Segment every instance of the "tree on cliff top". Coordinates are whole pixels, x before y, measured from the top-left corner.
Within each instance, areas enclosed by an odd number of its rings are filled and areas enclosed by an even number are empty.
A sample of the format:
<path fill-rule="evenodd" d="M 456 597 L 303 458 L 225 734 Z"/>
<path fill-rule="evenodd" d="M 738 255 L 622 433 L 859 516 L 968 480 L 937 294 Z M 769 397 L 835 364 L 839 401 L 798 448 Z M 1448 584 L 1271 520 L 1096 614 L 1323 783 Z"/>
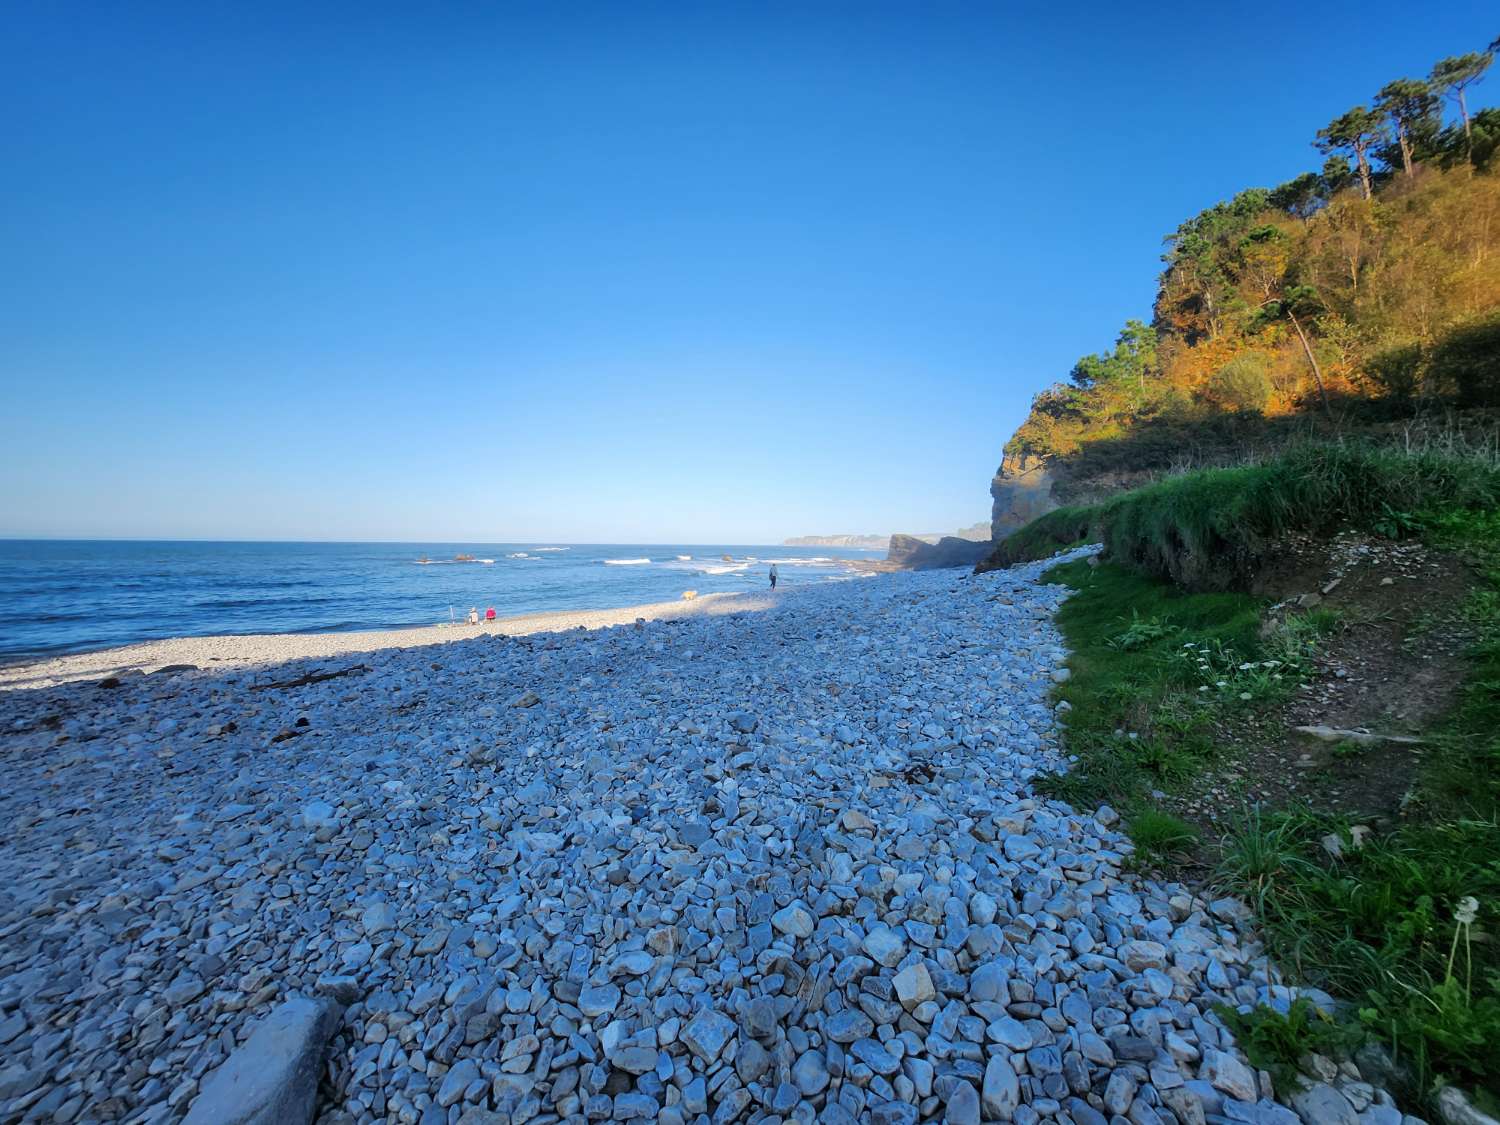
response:
<path fill-rule="evenodd" d="M 1390 119 L 1405 174 L 1410 177 L 1413 173 L 1413 148 L 1417 139 L 1435 135 L 1439 121 L 1440 100 L 1427 82 L 1413 79 L 1398 79 L 1383 86 L 1376 97 L 1375 107 Z"/>
<path fill-rule="evenodd" d="M 1471 121 L 1467 106 L 1466 90 L 1480 81 L 1493 60 L 1495 47 L 1492 42 L 1489 50 L 1482 52 L 1473 52 L 1440 60 L 1433 68 L 1430 79 L 1432 88 L 1455 101 L 1460 111 L 1467 145 L 1472 154 L 1472 140 Z"/>
<path fill-rule="evenodd" d="M 1383 118 L 1381 113 L 1360 105 L 1339 116 L 1318 132 L 1315 146 L 1325 154 L 1346 150 L 1354 156 L 1364 198 L 1369 200 L 1372 195 L 1372 172 L 1369 159 L 1370 151 L 1384 136 Z"/>
<path fill-rule="evenodd" d="M 1140 394 L 1144 395 L 1146 375 L 1156 367 L 1156 332 L 1144 323 L 1133 319 L 1128 321 L 1118 336 L 1113 352 L 1090 355 L 1081 358 L 1074 367 L 1070 377 L 1073 384 L 1080 388 L 1108 387 L 1133 384 Z"/>

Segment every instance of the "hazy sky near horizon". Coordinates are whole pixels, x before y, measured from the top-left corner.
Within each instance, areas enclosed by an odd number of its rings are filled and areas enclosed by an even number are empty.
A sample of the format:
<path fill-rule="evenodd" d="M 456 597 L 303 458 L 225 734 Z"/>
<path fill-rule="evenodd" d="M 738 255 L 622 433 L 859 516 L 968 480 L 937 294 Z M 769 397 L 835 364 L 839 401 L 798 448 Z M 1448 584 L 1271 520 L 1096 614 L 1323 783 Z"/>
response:
<path fill-rule="evenodd" d="M 1482 49 L 1500 30 L 1493 5 L 1386 3 L 1225 5 L 779 4 L 96 4 L 29 0 L 8 6 L 2 68 L 6 201 L 0 212 L 5 265 L 0 314 L 0 535 L 639 542 L 768 542 L 803 533 L 944 530 L 988 518 L 987 482 L 1033 394 L 1112 341 L 1127 316 L 1148 317 L 1163 235 L 1186 216 L 1243 188 L 1318 168 L 1314 130 L 1394 77 L 1422 75 L 1439 56 Z M 1500 75 L 1491 75 L 1470 104 L 1493 105 Z"/>

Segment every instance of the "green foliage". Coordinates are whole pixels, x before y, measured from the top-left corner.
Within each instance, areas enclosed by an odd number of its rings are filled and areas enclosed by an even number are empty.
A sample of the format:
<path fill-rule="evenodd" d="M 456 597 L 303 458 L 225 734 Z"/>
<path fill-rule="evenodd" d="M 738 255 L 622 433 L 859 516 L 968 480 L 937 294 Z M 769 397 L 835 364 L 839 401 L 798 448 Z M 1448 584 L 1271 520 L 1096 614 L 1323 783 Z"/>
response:
<path fill-rule="evenodd" d="M 1143 389 L 1146 375 L 1154 372 L 1156 364 L 1156 332 L 1139 320 L 1129 320 L 1119 335 L 1113 352 L 1082 357 L 1071 372 L 1071 381 L 1078 387 L 1090 387 L 1116 385 L 1137 386 Z"/>
<path fill-rule="evenodd" d="M 1382 152 L 1382 159 L 1394 166 L 1398 161 L 1409 175 L 1412 171 L 1414 153 L 1429 148 L 1441 125 L 1441 101 L 1426 80 L 1398 79 L 1383 86 L 1376 97 L 1376 109 L 1388 118 L 1396 138 L 1396 152 Z"/>
<path fill-rule="evenodd" d="M 1483 460 L 1424 453 L 1412 455 L 1352 446 L 1307 445 L 1256 466 L 1205 470 L 1168 479 L 1117 497 L 1100 506 L 1096 520 L 1111 559 L 1195 589 L 1227 589 L 1245 585 L 1269 542 L 1290 531 L 1320 533 L 1343 521 L 1368 529 L 1398 513 L 1408 513 L 1439 504 L 1459 509 L 1484 509 L 1500 504 L 1500 471 Z"/>
<path fill-rule="evenodd" d="M 1372 381 L 1377 392 L 1398 402 L 1409 403 L 1416 398 L 1421 389 L 1425 362 L 1421 344 L 1409 343 L 1387 348 L 1367 358 L 1364 364 L 1364 372 Z"/>
<path fill-rule="evenodd" d="M 1389 503 L 1381 501 L 1380 511 L 1370 523 L 1371 530 L 1387 539 L 1398 540 L 1406 538 L 1421 531 L 1423 527 L 1423 520 L 1419 515 L 1409 512 L 1395 509 Z"/>
<path fill-rule="evenodd" d="M 1400 78 L 1382 85 L 1372 107 L 1356 106 L 1321 129 L 1316 144 L 1328 155 L 1321 172 L 1307 171 L 1269 190 L 1250 188 L 1187 219 L 1169 235 L 1149 330 L 1132 321 L 1111 350 L 1082 358 L 1068 380 L 1040 393 L 1006 451 L 1076 461 L 1101 442 L 1117 446 L 1117 461 L 1141 450 L 1119 448 L 1143 430 L 1176 436 L 1175 448 L 1190 457 L 1214 414 L 1283 416 L 1318 411 L 1326 434 L 1351 413 L 1379 399 L 1384 418 L 1453 405 L 1463 408 L 1500 406 L 1500 352 L 1494 333 L 1469 327 L 1500 309 L 1500 178 L 1481 174 L 1495 165 L 1500 145 L 1500 107 L 1469 111 L 1464 95 L 1490 64 L 1492 53 L 1477 52 L 1440 61 L 1431 80 Z M 1251 350 L 1269 358 L 1264 381 L 1232 363 Z M 1459 120 L 1444 127 L 1441 96 L 1447 94 L 1459 109 Z"/>
<path fill-rule="evenodd" d="M 1500 406 L 1500 311 L 1460 322 L 1434 345 L 1410 343 L 1390 347 L 1365 360 L 1365 370 L 1379 392 L 1401 401 L 1434 400 L 1449 402 L 1462 408 Z"/>
<path fill-rule="evenodd" d="M 1305 996 L 1293 1000 L 1285 1014 L 1267 1005 L 1260 1005 L 1244 1013 L 1222 1004 L 1213 1009 L 1244 1051 L 1253 1066 L 1268 1071 L 1279 1094 L 1289 1095 L 1296 1090 L 1300 1071 L 1299 1060 L 1309 1052 L 1335 1057 L 1353 1043 L 1353 1035 Z"/>
<path fill-rule="evenodd" d="M 1325 178 L 1315 173 L 1304 173 L 1272 190 L 1267 197 L 1269 205 L 1299 219 L 1306 220 L 1324 206 L 1332 193 Z M 1347 176 L 1347 164 L 1344 169 Z"/>
<path fill-rule="evenodd" d="M 1467 89 L 1479 81 L 1494 59 L 1489 52 L 1473 52 L 1443 59 L 1434 65 L 1429 81 L 1432 89 L 1453 99 L 1459 104 L 1462 113 L 1467 119 L 1467 108 L 1464 100 Z"/>
<path fill-rule="evenodd" d="M 1134 651 L 1156 641 L 1175 635 L 1176 628 L 1157 617 L 1142 618 L 1137 609 L 1132 608 L 1129 624 L 1121 633 L 1105 641 L 1110 647 L 1123 651 Z"/>
<path fill-rule="evenodd" d="M 1360 104 L 1339 116 L 1318 132 L 1315 144 L 1323 154 L 1345 151 L 1354 157 L 1366 199 L 1371 193 L 1370 151 L 1383 135 L 1382 113 Z"/>

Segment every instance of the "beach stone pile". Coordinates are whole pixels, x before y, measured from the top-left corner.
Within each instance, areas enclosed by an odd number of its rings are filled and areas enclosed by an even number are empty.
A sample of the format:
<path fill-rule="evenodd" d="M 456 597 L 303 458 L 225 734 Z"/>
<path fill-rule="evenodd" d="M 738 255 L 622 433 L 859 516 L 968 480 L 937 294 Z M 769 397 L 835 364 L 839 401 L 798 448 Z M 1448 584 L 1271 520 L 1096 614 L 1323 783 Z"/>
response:
<path fill-rule="evenodd" d="M 320 1122 L 823 1122 L 1322 1123 L 1401 1124 L 1387 1094 L 1336 1072 L 1303 1107 L 1280 1106 L 1211 1010 L 1284 998 L 1248 929 L 1244 906 L 1131 875 L 1117 814 L 1039 799 L 1028 782 L 1060 765 L 1052 692 L 1066 656 L 1050 618 L 1066 591 L 1038 584 L 1039 565 L 974 577 L 951 571 L 888 575 L 789 591 L 765 612 L 519 638 L 497 638 L 226 672 L 188 671 L 0 694 L 5 786 L 0 802 L 0 1120 L 19 1121 L 287 1120 L 313 1112 Z M 230 1102 L 281 1097 L 280 1110 Z M 271 1056 L 289 1077 L 266 1082 Z"/>

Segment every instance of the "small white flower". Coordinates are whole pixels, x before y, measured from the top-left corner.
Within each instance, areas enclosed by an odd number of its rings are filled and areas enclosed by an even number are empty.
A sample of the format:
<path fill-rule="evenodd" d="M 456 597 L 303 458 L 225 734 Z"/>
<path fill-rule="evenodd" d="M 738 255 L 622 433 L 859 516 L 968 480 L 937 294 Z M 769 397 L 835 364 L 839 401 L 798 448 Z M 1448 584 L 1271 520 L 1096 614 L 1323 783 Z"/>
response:
<path fill-rule="evenodd" d="M 1477 899 L 1472 896 L 1465 896 L 1459 903 L 1454 919 L 1460 924 L 1467 925 L 1472 924 L 1476 918 L 1479 905 Z"/>
<path fill-rule="evenodd" d="M 1249 692 L 1241 692 L 1239 698 L 1244 701 L 1248 701 L 1252 698 L 1252 694 Z"/>

